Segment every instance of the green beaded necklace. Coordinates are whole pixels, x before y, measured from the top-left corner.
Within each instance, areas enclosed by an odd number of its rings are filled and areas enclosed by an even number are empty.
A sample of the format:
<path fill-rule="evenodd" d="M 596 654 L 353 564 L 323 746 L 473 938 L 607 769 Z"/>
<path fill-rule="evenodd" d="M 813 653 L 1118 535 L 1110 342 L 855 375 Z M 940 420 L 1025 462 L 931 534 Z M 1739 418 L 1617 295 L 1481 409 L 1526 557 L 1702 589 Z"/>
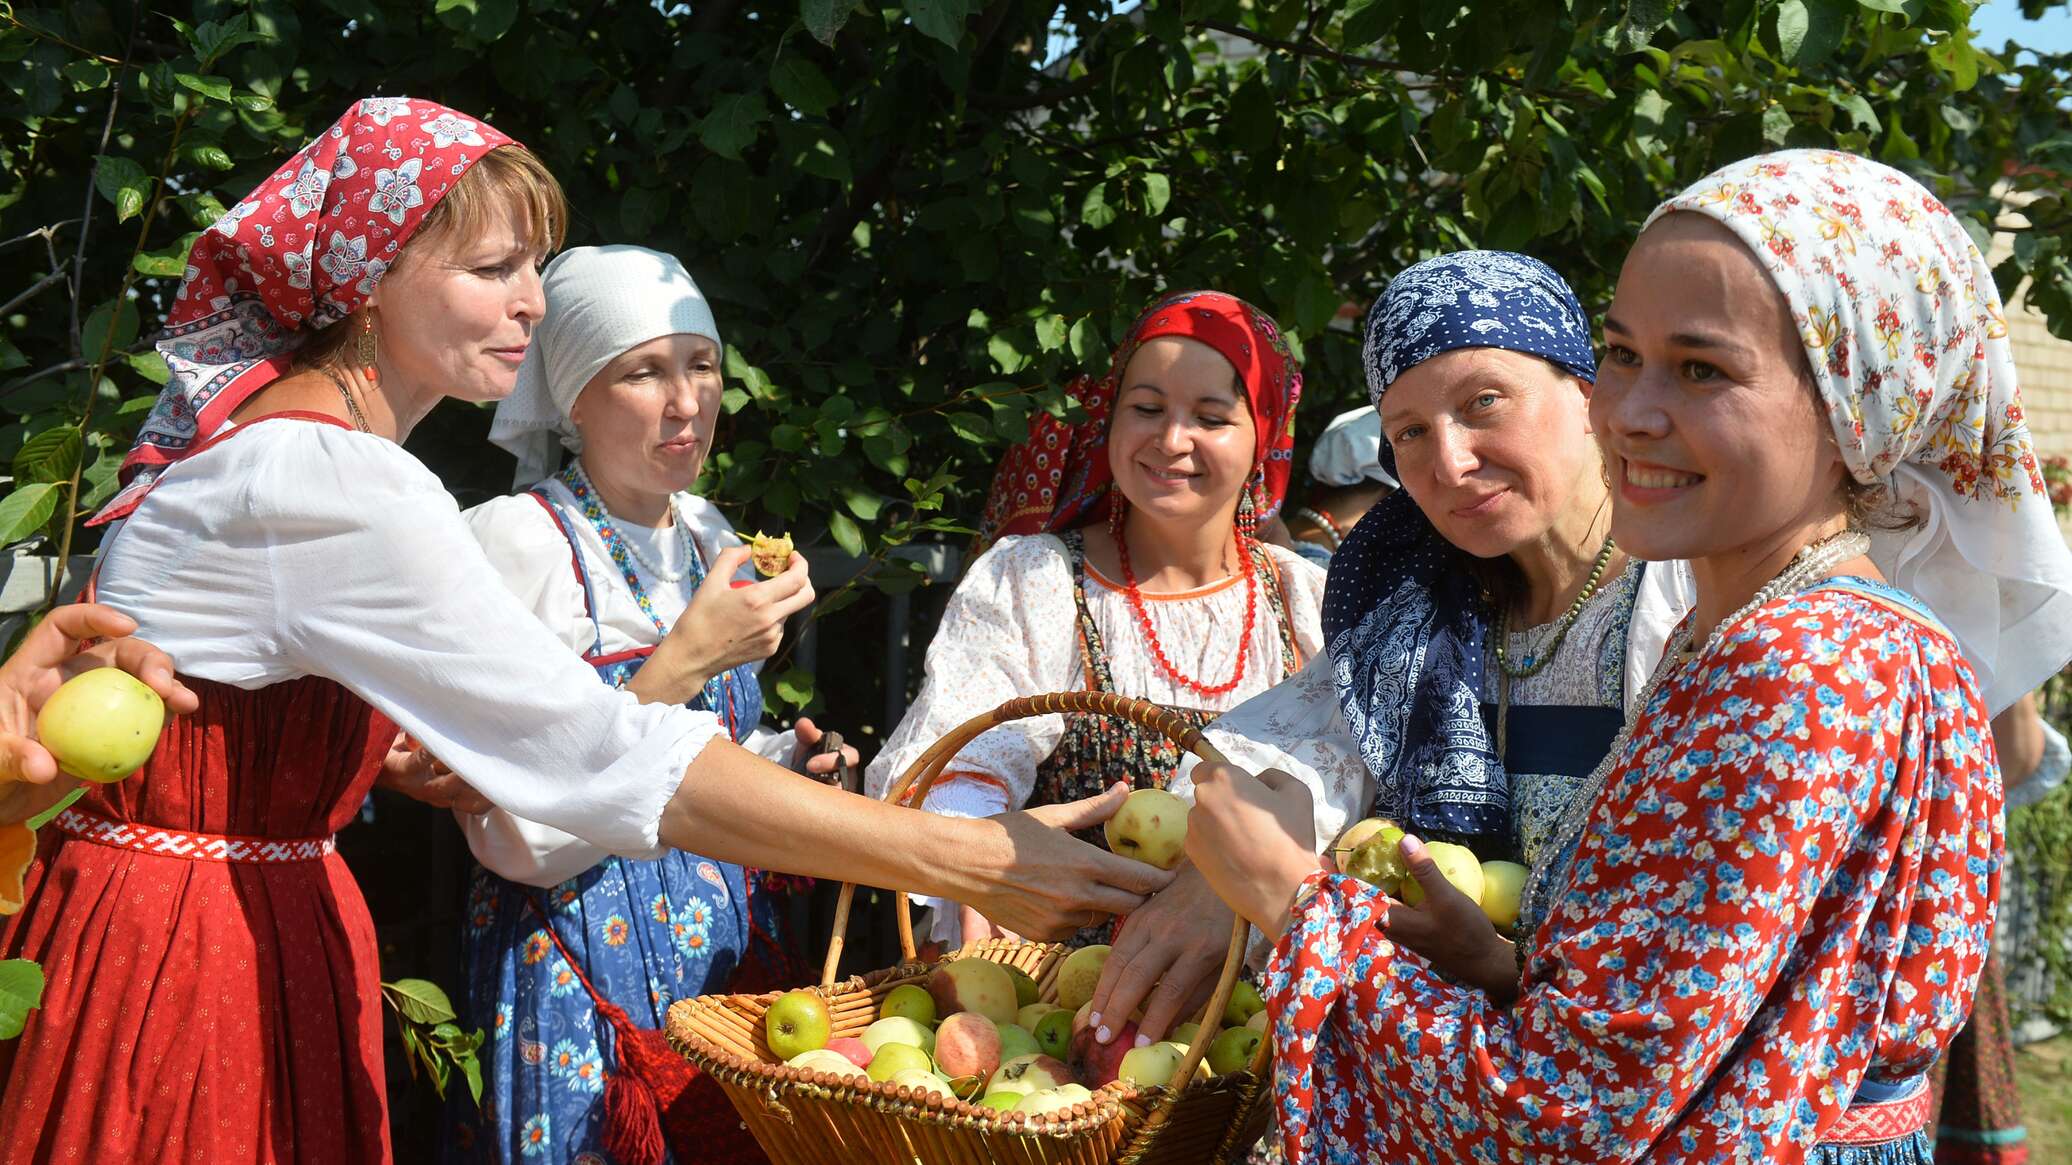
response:
<path fill-rule="evenodd" d="M 1510 628 L 1510 612 L 1506 610 L 1500 613 L 1498 629 L 1494 641 L 1494 656 L 1500 670 L 1506 678 L 1516 680 L 1530 678 L 1546 667 L 1556 655 L 1584 607 L 1597 591 L 1616 547 L 1613 539 L 1607 535 L 1598 553 L 1586 582 L 1569 607 L 1559 618 L 1547 641 L 1529 654 L 1514 668 L 1507 658 L 1506 643 Z"/>

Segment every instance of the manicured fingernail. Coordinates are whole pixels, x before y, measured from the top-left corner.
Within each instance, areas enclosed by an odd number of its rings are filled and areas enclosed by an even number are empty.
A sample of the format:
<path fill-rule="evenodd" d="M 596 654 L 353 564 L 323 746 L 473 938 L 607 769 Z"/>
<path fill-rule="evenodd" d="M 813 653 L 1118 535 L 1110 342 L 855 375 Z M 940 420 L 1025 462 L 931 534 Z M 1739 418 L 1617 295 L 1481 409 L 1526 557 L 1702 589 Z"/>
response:
<path fill-rule="evenodd" d="M 1400 847 L 1403 854 L 1413 859 L 1425 857 L 1425 847 L 1421 840 L 1414 835 L 1405 833 L 1400 842 Z"/>
<path fill-rule="evenodd" d="M 1103 1016 L 1097 1011 L 1089 1012 L 1088 1022 L 1097 1026 L 1101 1025 L 1103 1021 Z"/>
<path fill-rule="evenodd" d="M 1150 1045 L 1151 1041 L 1149 1037 L 1140 1033 L 1135 1039 L 1134 1046 L 1138 1048 L 1142 1048 Z"/>
<path fill-rule="evenodd" d="M 1099 1043 L 1106 1044 L 1112 1041 L 1112 1034 L 1109 1028 L 1105 1026 L 1099 1026 L 1096 1031 L 1096 1038 Z"/>

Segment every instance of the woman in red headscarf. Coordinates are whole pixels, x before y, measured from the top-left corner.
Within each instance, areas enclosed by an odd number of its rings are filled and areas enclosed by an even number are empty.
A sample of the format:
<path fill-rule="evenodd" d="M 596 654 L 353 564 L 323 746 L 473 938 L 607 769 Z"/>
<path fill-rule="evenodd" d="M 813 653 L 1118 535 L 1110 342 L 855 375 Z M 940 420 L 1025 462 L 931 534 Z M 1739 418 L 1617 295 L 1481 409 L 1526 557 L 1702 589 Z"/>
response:
<path fill-rule="evenodd" d="M 43 831 L 21 912 L 0 933 L 0 953 L 41 963 L 47 990 L 18 1039 L 0 1044 L 0 1161 L 386 1162 L 378 961 L 372 924 L 332 839 L 353 817 L 401 729 L 501 808 L 623 856 L 653 858 L 674 847 L 728 862 L 977 899 L 1049 934 L 1066 931 L 1091 910 L 1130 910 L 1168 878 L 1058 833 L 1093 824 L 1120 805 L 1120 788 L 1096 802 L 986 822 L 955 821 L 873 803 L 799 776 L 735 747 L 714 715 L 678 703 L 699 685 L 683 647 L 665 638 L 624 691 L 605 685 L 504 586 L 439 482 L 399 444 L 439 399 L 506 396 L 544 308 L 537 268 L 567 220 L 559 189 L 535 157 L 487 125 L 427 101 L 363 100 L 199 237 L 159 346 L 173 375 L 131 455 L 125 488 L 102 518 L 127 518 L 104 545 L 97 590 L 174 659 L 200 707 L 173 722 L 138 775 L 91 791 Z M 607 1110 L 615 1088 L 638 1110 L 621 1048 L 605 1059 Z M 0 810 L 0 827 L 43 807 L 18 796 Z M 527 1131 L 541 1145 L 558 1135 L 544 1118 Z"/>
<path fill-rule="evenodd" d="M 1073 386 L 1088 420 L 1073 427 L 1039 416 L 1028 440 L 1002 460 L 987 507 L 983 536 L 992 541 L 957 588 L 928 651 L 923 690 L 868 772 L 869 792 L 879 797 L 922 751 L 962 722 L 1014 697 L 1079 689 L 1109 691 L 1190 710 L 1203 723 L 1294 673 L 1319 647 L 1323 572 L 1293 553 L 1259 540 L 1256 527 L 1279 511 L 1291 468 L 1292 421 L 1301 386 L 1300 370 L 1276 324 L 1259 309 L 1224 293 L 1200 291 L 1164 296 L 1139 318 L 1102 379 Z M 1140 788 L 1163 788 L 1179 763 L 1179 751 L 1163 738 L 1111 718 L 1053 714 L 1002 726 L 976 739 L 956 756 L 924 806 L 939 813 L 979 817 L 1021 806 L 1068 802 L 1121 777 Z M 979 911 L 937 912 L 935 937 L 951 943 L 993 932 Z"/>

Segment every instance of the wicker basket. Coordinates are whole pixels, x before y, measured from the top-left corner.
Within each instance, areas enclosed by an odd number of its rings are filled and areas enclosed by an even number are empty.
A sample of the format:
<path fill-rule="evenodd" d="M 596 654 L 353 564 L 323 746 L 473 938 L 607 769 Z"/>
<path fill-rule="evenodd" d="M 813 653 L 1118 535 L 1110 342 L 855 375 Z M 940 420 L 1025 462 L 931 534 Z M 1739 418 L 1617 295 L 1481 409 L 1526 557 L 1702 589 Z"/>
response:
<path fill-rule="evenodd" d="M 1141 1089 L 1114 1082 L 1077 1107 L 1044 1115 L 1006 1112 L 898 1086 L 792 1068 L 778 1060 L 764 1042 L 764 1014 L 780 993 L 706 996 L 676 1003 L 668 1014 L 667 1036 L 675 1047 L 718 1081 L 775 1165 L 853 1165 L 866 1162 L 931 1165 L 978 1165 L 998 1162 L 1019 1165 L 1213 1165 L 1238 1160 L 1268 1127 L 1270 1093 L 1263 1078 L 1268 1049 L 1264 1041 L 1250 1070 L 1194 1082 L 1188 1087 Z M 1203 760 L 1224 759 L 1186 720 L 1157 705 L 1104 693 L 1081 692 L 1017 699 L 962 725 L 920 757 L 888 792 L 889 799 L 924 795 L 947 763 L 970 740 L 1001 723 L 1064 711 L 1119 716 L 1164 734 Z M 854 887 L 842 891 L 819 991 L 829 1002 L 834 1037 L 856 1036 L 876 1018 L 880 1000 L 897 985 L 924 982 L 932 965 L 918 961 L 905 896 L 899 894 L 896 912 L 904 960 L 901 965 L 834 983 Z M 1017 966 L 1037 981 L 1041 999 L 1055 1001 L 1057 969 L 1067 951 L 1059 944 L 993 940 L 969 945 L 956 954 Z M 1221 977 L 1201 1020 L 1205 1031 L 1223 1013 L 1240 967 L 1247 931 L 1241 918 L 1234 925 Z M 1173 1079 L 1191 1081 L 1210 1041 L 1197 1039 Z"/>

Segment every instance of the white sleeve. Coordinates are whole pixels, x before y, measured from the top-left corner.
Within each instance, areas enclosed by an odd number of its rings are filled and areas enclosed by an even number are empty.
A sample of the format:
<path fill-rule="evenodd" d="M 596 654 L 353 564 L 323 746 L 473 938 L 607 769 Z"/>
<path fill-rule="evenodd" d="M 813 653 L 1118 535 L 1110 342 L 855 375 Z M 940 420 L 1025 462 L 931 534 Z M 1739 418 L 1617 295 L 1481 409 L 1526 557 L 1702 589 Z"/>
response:
<path fill-rule="evenodd" d="M 915 701 L 866 771 L 866 793 L 879 799 L 921 754 L 964 722 L 1013 698 L 1070 690 L 1083 685 L 1072 580 L 1065 551 L 1053 536 L 1006 537 L 980 557 L 956 588 L 927 652 L 924 683 Z M 1063 733 L 1062 716 L 1052 715 L 1016 721 L 987 731 L 958 752 L 947 770 L 976 774 L 999 785 L 1003 808 L 1024 806 L 1033 793 L 1038 765 L 1054 751 Z"/>
<path fill-rule="evenodd" d="M 1305 664 L 1324 653 L 1321 625 L 1321 609 L 1326 579 L 1326 570 L 1297 553 L 1266 543 L 1271 558 L 1279 566 L 1284 596 L 1298 649 Z"/>
<path fill-rule="evenodd" d="M 2063 734 L 2046 720 L 2039 720 L 2045 743 L 2044 751 L 2035 768 L 2024 781 L 2013 786 L 2007 797 L 2007 809 L 2012 810 L 2035 804 L 2063 784 L 2072 766 L 2072 750 Z"/>
<path fill-rule="evenodd" d="M 246 536 L 265 542 L 282 655 L 297 670 L 334 679 L 391 718 L 499 807 L 624 856 L 656 856 L 660 815 L 698 752 L 723 733 L 715 716 L 670 705 L 643 705 L 631 694 L 611 689 L 504 586 L 437 478 L 392 442 L 308 424 L 298 436 L 316 446 L 307 457 L 274 457 L 255 466 L 245 485 Z"/>

